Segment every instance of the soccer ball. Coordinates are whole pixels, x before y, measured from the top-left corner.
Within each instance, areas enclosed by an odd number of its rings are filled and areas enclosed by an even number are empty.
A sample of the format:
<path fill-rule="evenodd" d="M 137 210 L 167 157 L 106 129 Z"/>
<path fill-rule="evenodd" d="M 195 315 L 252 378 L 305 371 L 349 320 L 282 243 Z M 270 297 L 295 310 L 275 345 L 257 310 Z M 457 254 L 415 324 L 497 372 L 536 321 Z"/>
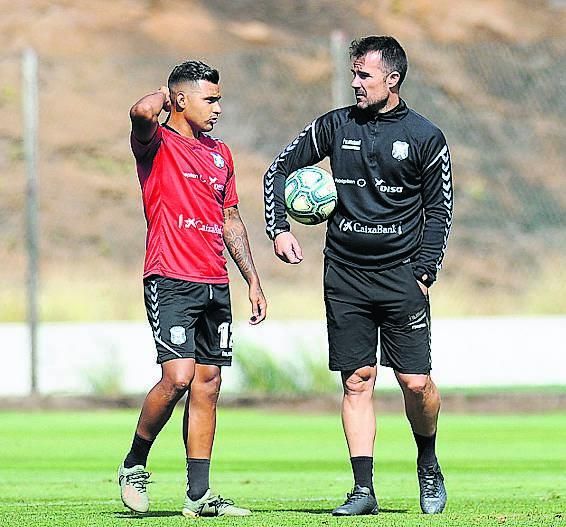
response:
<path fill-rule="evenodd" d="M 337 201 L 337 193 L 334 181 L 330 173 L 318 167 L 310 166 L 294 171 L 286 180 L 285 187 L 285 202 L 288 213 L 295 220 L 303 224 L 312 225 L 321 223 L 327 220 L 336 207 Z"/>

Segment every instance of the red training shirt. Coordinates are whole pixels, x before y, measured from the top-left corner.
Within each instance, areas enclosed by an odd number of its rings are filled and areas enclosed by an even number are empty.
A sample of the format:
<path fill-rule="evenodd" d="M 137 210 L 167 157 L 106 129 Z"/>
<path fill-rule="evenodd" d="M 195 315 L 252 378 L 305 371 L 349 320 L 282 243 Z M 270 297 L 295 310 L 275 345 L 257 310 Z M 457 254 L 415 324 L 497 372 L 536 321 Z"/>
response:
<path fill-rule="evenodd" d="M 234 206 L 238 203 L 235 184 L 233 160 L 229 148 L 223 143 L 204 134 L 195 139 L 185 137 L 160 124 L 153 138 L 146 144 L 140 142 L 131 133 L 131 146 L 136 162 L 147 224 L 146 250 L 144 268 L 144 278 L 153 274 L 190 281 L 217 284 L 228 282 L 228 275 L 224 256 L 223 225 L 224 220 L 223 209 Z"/>

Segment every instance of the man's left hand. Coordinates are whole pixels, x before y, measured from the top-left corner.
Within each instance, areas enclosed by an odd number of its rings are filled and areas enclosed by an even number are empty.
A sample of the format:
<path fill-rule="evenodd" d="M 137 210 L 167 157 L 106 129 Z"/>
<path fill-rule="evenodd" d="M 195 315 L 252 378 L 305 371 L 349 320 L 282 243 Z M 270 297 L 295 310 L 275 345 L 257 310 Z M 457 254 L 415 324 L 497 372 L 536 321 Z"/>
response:
<path fill-rule="evenodd" d="M 249 291 L 249 298 L 252 308 L 252 315 L 249 321 L 251 325 L 256 325 L 262 322 L 266 317 L 267 303 L 261 288 L 260 284 L 251 284 Z"/>
<path fill-rule="evenodd" d="M 418 284 L 421 290 L 425 296 L 428 296 L 428 287 L 425 286 L 421 281 L 417 280 L 417 284 Z M 422 276 L 422 280 L 425 281 L 427 280 L 428 276 L 429 275 L 425 274 Z"/>

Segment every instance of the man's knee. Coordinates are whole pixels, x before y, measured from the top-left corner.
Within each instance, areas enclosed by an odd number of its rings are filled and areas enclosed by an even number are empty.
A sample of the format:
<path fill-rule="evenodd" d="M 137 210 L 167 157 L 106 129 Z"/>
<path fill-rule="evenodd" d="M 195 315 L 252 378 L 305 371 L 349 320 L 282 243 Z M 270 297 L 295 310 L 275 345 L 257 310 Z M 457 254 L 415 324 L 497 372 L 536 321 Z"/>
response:
<path fill-rule="evenodd" d="M 162 364 L 162 378 L 160 382 L 161 388 L 173 398 L 181 396 L 188 390 L 195 375 L 194 360 L 186 359 L 169 361 Z"/>
<path fill-rule="evenodd" d="M 173 396 L 183 395 L 187 391 L 191 384 L 192 376 L 184 375 L 180 374 L 178 375 L 171 375 L 164 377 L 161 381 L 162 387 Z"/>
<path fill-rule="evenodd" d="M 429 375 L 418 375 L 398 374 L 398 378 L 403 391 L 411 395 L 422 398 L 431 389 L 432 383 Z"/>
<path fill-rule="evenodd" d="M 352 372 L 342 372 L 342 378 L 343 386 L 345 395 L 349 397 L 355 396 L 372 395 L 375 381 L 376 367 L 368 366 L 359 368 Z"/>
<path fill-rule="evenodd" d="M 191 396 L 203 397 L 215 401 L 218 397 L 220 391 L 221 381 L 221 377 L 220 368 L 215 366 L 208 366 L 204 367 L 199 367 L 196 374 L 195 379 L 191 388 Z"/>

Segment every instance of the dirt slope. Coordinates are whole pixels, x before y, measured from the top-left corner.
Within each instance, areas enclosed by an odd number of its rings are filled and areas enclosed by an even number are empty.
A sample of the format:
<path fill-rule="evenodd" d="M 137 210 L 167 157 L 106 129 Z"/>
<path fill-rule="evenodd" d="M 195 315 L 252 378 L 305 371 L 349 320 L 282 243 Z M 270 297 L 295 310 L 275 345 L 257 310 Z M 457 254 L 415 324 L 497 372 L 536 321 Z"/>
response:
<path fill-rule="evenodd" d="M 249 67 L 251 87 L 231 88 L 225 130 L 235 149 L 243 211 L 248 221 L 258 260 L 266 277 L 286 283 L 291 271 L 273 263 L 270 246 L 263 234 L 261 199 L 257 196 L 261 175 L 270 161 L 272 147 L 263 148 L 257 138 L 241 140 L 254 123 L 243 125 L 247 110 L 238 101 L 244 90 L 252 105 L 261 98 L 254 119 L 278 109 L 281 128 L 274 142 L 282 146 L 297 125 L 284 122 L 287 114 L 302 101 L 295 93 L 288 100 L 271 100 L 253 80 L 271 75 L 262 64 L 249 61 L 259 49 L 274 54 L 282 71 L 289 68 L 289 77 L 271 80 L 275 83 L 289 82 L 289 91 L 329 86 L 329 54 L 311 53 L 302 58 L 299 52 L 327 42 L 329 33 L 337 27 L 350 36 L 372 33 L 395 33 L 411 51 L 412 62 L 433 80 L 448 69 L 457 67 L 448 56 L 432 60 L 428 45 L 464 46 L 480 41 L 531 44 L 564 35 L 566 12 L 540 0 L 468 0 L 462 1 L 388 0 L 338 1 L 320 0 L 257 1 L 247 0 L 117 0 L 111 1 L 61 0 L 0 1 L 0 109 L 4 118 L 0 122 L 0 258 L 5 263 L 0 271 L 0 283 L 20 289 L 24 279 L 23 169 L 21 132 L 19 52 L 26 46 L 34 46 L 40 54 L 41 131 L 40 142 L 42 261 L 44 279 L 76 273 L 93 277 L 139 273 L 143 251 L 144 225 L 128 142 L 127 109 L 138 97 L 163 82 L 172 65 L 188 56 L 204 58 L 240 57 L 234 68 Z M 466 70 L 442 81 L 441 90 L 457 100 L 491 105 L 494 100 L 488 89 L 478 88 Z M 303 230 L 311 254 L 319 253 L 321 230 Z M 319 257 L 304 266 L 302 277 L 306 283 L 318 280 Z M 515 107 L 500 106 L 497 111 L 515 113 Z M 242 119 L 230 121 L 228 111 Z M 465 143 L 459 152 L 466 157 Z M 557 124 L 550 120 L 545 130 Z"/>

